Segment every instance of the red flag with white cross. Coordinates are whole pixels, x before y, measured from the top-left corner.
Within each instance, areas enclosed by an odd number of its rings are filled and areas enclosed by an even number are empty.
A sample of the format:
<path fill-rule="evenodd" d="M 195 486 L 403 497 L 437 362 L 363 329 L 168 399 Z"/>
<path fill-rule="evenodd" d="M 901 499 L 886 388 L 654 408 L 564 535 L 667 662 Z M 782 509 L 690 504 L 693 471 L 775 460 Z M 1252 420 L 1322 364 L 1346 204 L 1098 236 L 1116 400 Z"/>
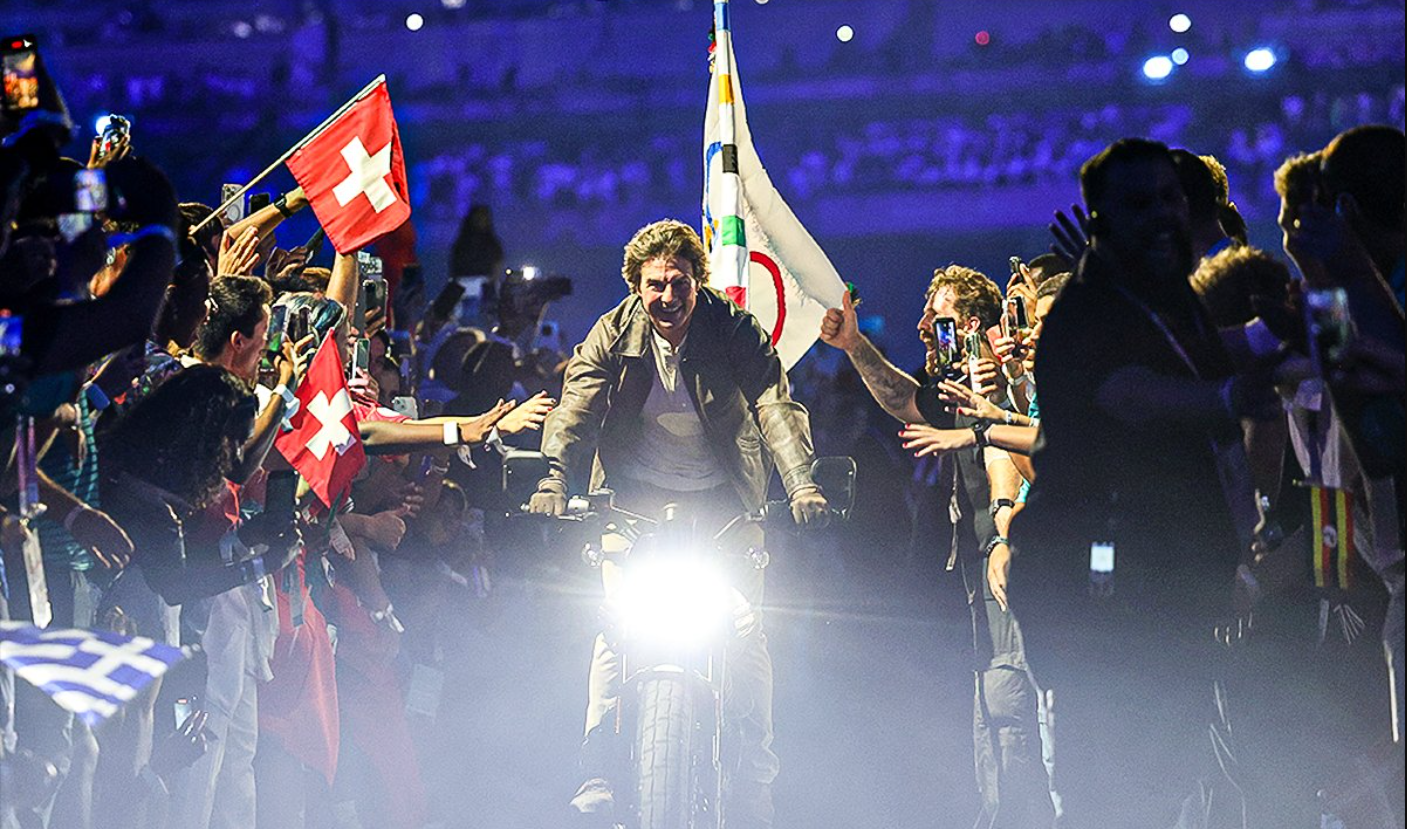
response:
<path fill-rule="evenodd" d="M 386 85 L 383 81 L 374 86 L 314 138 L 288 157 L 287 166 L 307 197 L 329 240 L 339 253 L 348 253 L 363 247 L 406 222 L 411 212 L 403 153 Z"/>
<path fill-rule="evenodd" d="M 277 436 L 275 447 L 308 483 L 313 492 L 329 508 L 350 489 L 353 480 L 364 465 L 366 457 L 333 334 L 329 332 L 314 357 L 296 393 L 297 408 L 288 419 L 292 429 Z"/>

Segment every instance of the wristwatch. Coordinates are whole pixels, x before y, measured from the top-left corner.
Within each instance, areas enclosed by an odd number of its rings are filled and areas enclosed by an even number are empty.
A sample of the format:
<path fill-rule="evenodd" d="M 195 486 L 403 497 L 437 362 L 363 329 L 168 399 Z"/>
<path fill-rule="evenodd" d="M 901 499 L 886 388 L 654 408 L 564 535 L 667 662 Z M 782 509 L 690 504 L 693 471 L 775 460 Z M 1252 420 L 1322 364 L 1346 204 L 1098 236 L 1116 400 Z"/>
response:
<path fill-rule="evenodd" d="M 977 448 L 984 448 L 990 445 L 988 435 L 989 423 L 985 421 L 980 421 L 975 423 L 971 426 L 975 439 Z"/>
<path fill-rule="evenodd" d="M 1015 501 L 1008 498 L 999 498 L 993 500 L 988 508 L 990 513 L 993 517 L 1003 508 L 1015 508 Z"/>

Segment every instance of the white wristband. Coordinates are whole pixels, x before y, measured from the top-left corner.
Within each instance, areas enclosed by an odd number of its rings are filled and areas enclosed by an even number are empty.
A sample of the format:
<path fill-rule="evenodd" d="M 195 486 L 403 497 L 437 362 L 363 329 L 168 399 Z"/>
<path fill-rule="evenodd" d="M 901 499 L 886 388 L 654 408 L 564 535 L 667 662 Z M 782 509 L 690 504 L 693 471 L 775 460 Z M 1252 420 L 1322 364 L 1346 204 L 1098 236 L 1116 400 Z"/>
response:
<path fill-rule="evenodd" d="M 285 384 L 281 383 L 274 387 L 273 394 L 282 398 L 287 406 L 291 407 L 296 401 L 296 396 Z"/>
<path fill-rule="evenodd" d="M 442 424 L 443 432 L 443 444 L 447 446 L 457 446 L 461 443 L 458 424 L 453 422 L 446 422 Z"/>

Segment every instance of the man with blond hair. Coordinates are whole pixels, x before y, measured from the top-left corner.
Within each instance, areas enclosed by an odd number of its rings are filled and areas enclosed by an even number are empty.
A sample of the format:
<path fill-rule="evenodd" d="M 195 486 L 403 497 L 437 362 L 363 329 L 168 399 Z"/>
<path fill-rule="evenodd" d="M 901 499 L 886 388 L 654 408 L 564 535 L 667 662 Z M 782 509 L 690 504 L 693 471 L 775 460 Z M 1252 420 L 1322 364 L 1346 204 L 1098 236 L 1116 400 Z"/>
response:
<path fill-rule="evenodd" d="M 610 488 L 621 508 L 637 514 L 657 515 L 665 504 L 680 504 L 704 529 L 716 531 L 741 512 L 762 508 L 773 464 L 779 471 L 797 524 L 811 523 L 826 515 L 826 501 L 811 479 L 812 443 L 807 410 L 790 398 L 787 377 L 770 340 L 755 318 L 706 285 L 708 257 L 697 234 L 683 222 L 662 219 L 639 230 L 625 248 L 622 274 L 630 295 L 596 322 L 567 365 L 561 401 L 544 424 L 542 449 L 550 468 L 529 505 L 533 513 L 562 514 L 570 489 L 581 487 L 588 472 L 590 489 Z M 730 694 L 724 706 L 737 732 L 736 768 L 730 774 L 729 823 L 736 828 L 772 826 L 771 785 L 779 767 L 772 743 L 772 664 L 760 626 L 728 648 Z M 611 781 L 612 741 L 621 680 L 621 661 L 608 636 L 597 637 L 590 675 L 583 761 L 587 780 L 571 803 L 576 811 L 608 825 L 616 819 Z M 734 574 L 734 584 L 756 610 L 762 599 L 762 571 L 749 565 Z M 761 548 L 760 533 L 750 526 L 733 529 L 721 539 L 732 549 Z M 616 570 L 609 561 L 602 567 L 609 600 Z"/>

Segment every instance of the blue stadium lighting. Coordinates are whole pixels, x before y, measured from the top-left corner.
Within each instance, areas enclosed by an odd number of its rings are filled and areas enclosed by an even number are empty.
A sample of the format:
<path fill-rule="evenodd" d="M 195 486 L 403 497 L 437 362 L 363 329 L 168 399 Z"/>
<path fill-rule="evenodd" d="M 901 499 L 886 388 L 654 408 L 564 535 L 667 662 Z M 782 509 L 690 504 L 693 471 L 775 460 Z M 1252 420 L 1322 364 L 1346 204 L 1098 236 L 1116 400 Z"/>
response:
<path fill-rule="evenodd" d="M 1181 34 L 1189 31 L 1192 25 L 1192 21 L 1187 14 L 1179 13 L 1172 16 L 1169 20 L 1168 25 L 1173 32 Z"/>
<path fill-rule="evenodd" d="M 1181 66 L 1186 64 L 1190 58 L 1190 54 L 1187 49 L 1179 47 L 1173 50 L 1171 54 L 1171 58 L 1174 64 Z"/>
<path fill-rule="evenodd" d="M 1143 65 L 1142 70 L 1147 79 L 1157 81 L 1164 80 L 1172 73 L 1174 66 L 1173 60 L 1163 55 L 1158 55 L 1147 59 Z"/>
<path fill-rule="evenodd" d="M 1244 59 L 1245 68 L 1254 73 L 1262 73 L 1272 68 L 1276 64 L 1277 59 L 1273 51 L 1266 47 L 1259 47 L 1248 52 Z"/>

